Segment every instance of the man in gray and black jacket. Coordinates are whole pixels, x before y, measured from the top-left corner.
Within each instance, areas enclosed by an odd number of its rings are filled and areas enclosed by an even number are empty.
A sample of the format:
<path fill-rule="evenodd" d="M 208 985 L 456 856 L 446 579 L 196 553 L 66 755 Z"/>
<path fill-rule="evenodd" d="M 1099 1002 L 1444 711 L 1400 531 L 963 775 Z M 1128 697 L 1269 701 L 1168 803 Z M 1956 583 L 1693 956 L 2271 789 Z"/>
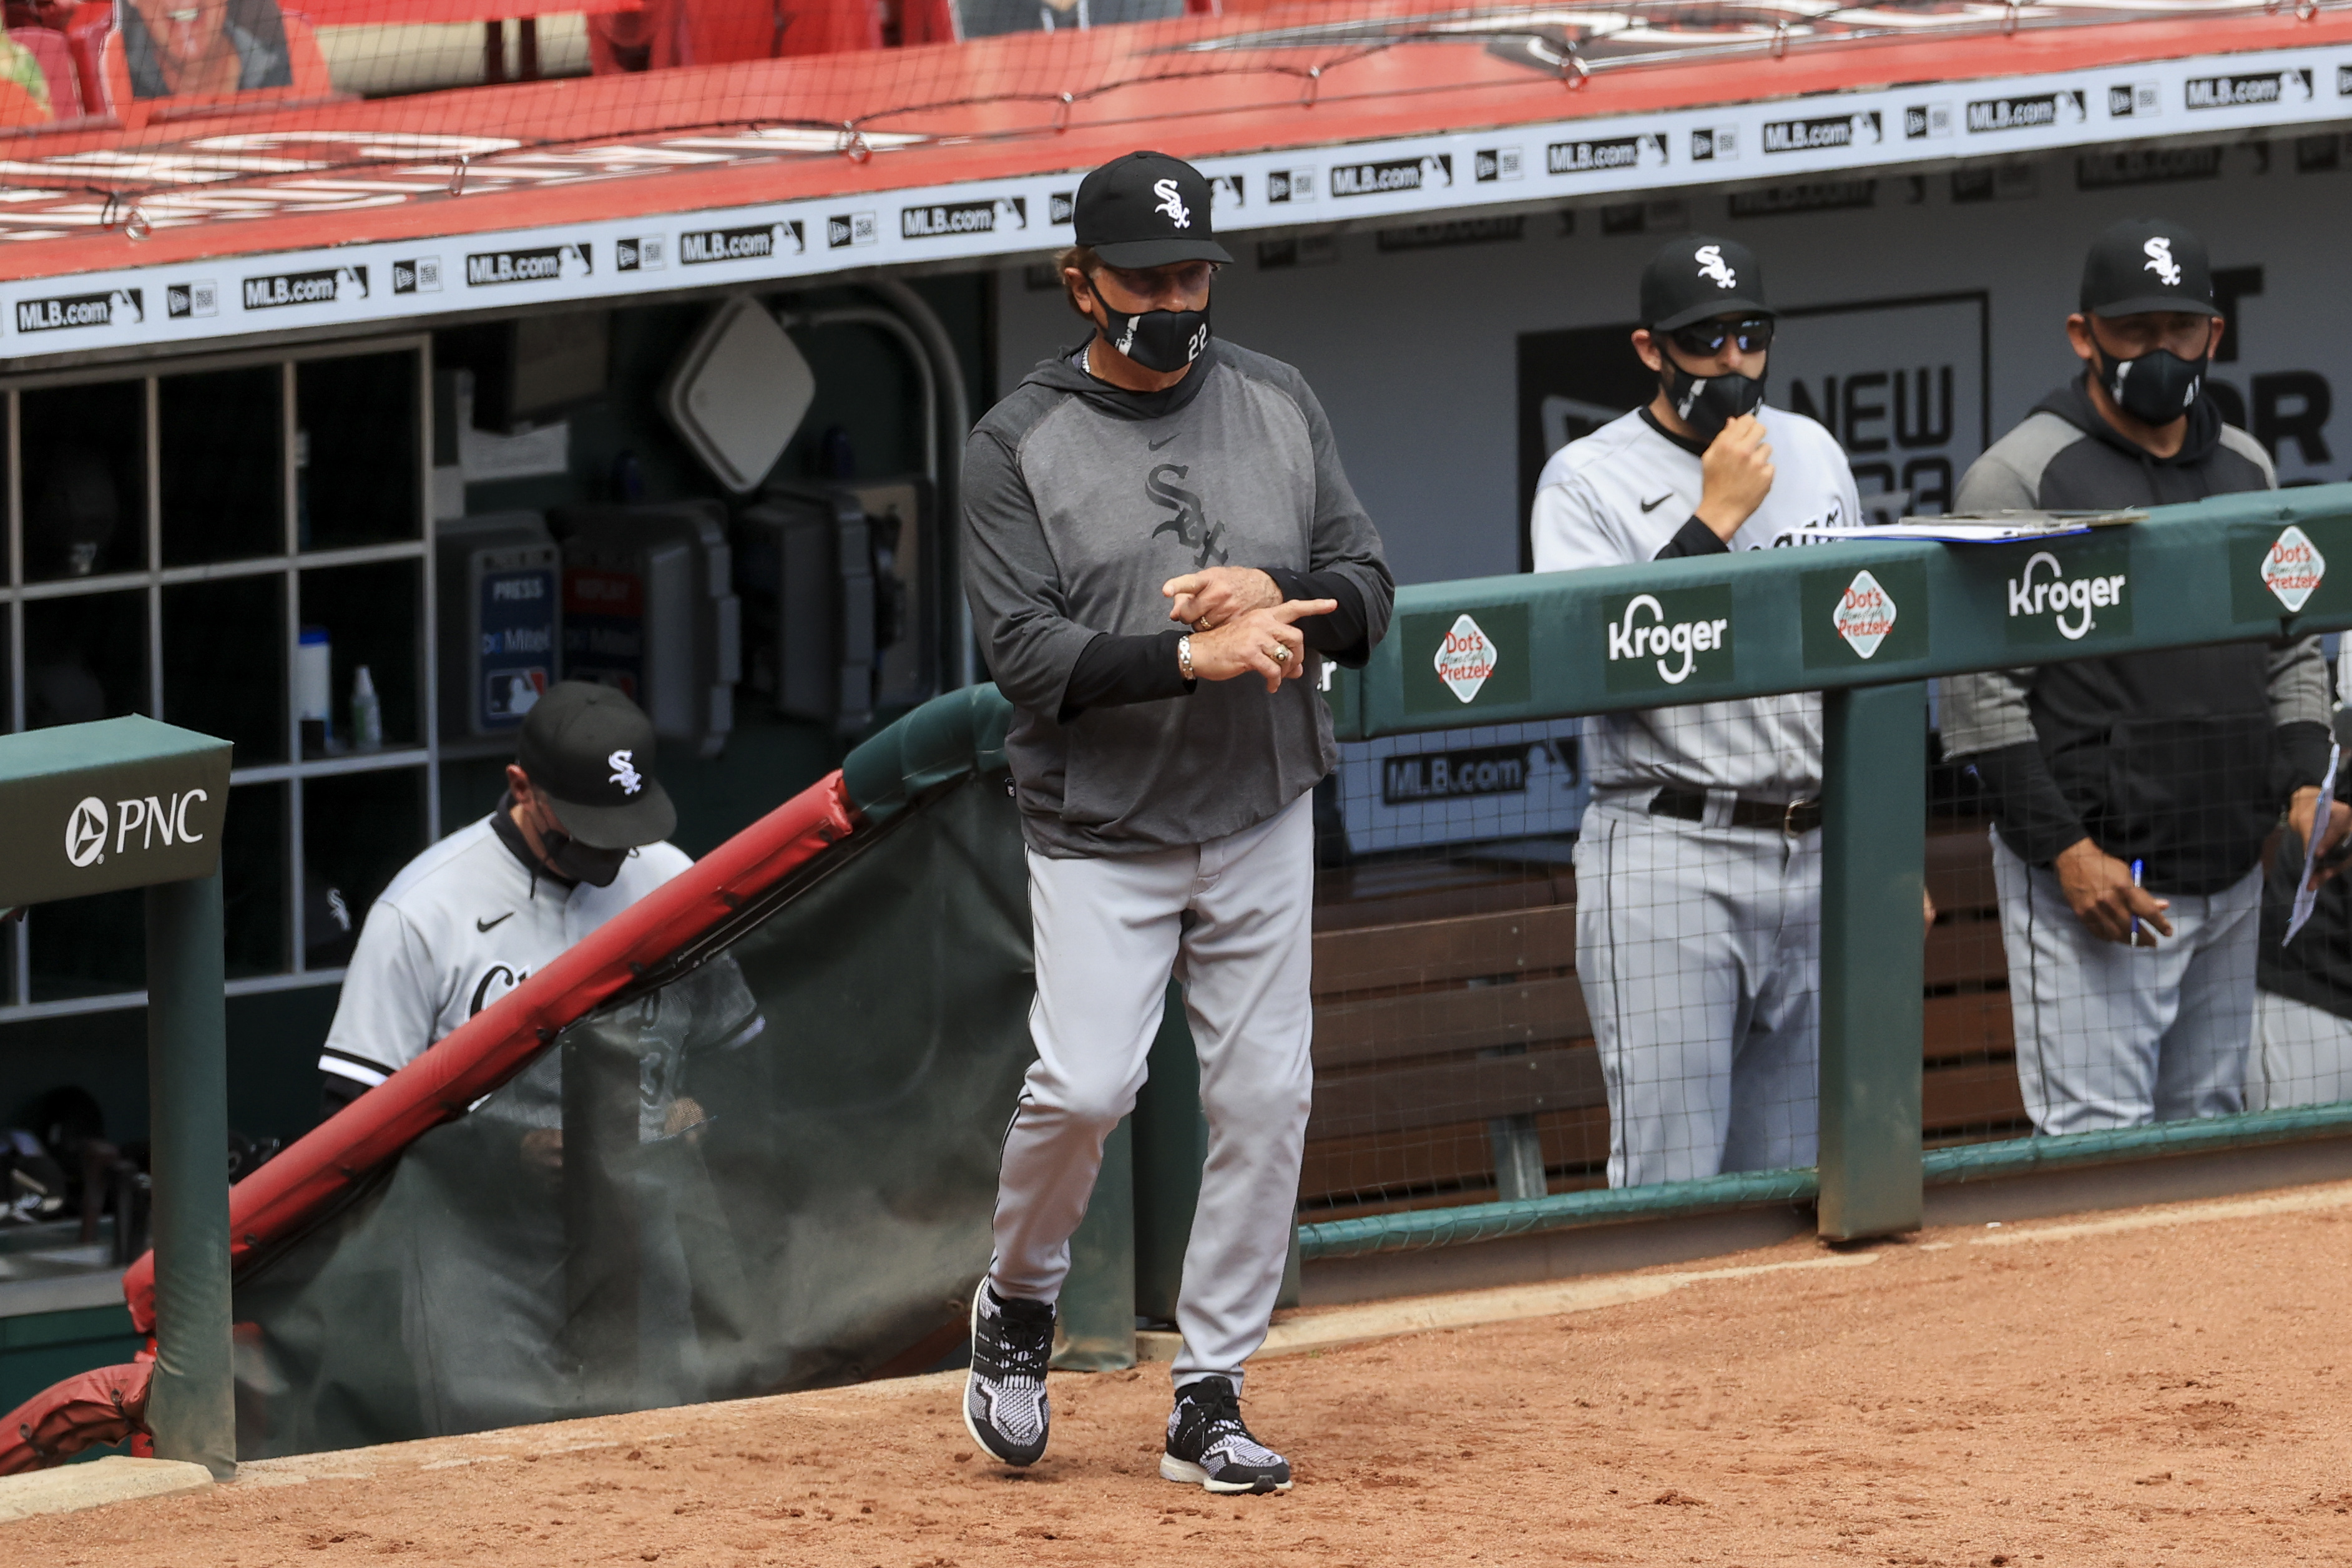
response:
<path fill-rule="evenodd" d="M 1287 1489 L 1288 1462 L 1251 1437 L 1238 1413 L 1243 1362 L 1262 1344 L 1286 1258 L 1309 1100 L 1312 789 L 1338 760 L 1319 675 L 1323 659 L 1360 666 L 1387 627 L 1393 591 L 1377 533 L 1350 489 L 1321 406 L 1295 369 L 1213 339 L 1207 300 L 1217 263 L 1208 184 L 1189 163 L 1139 152 L 1097 169 L 1080 186 L 1062 277 L 1074 308 L 1095 326 L 1089 341 L 1043 363 L 973 430 L 963 474 L 966 586 L 992 674 L 1018 710 L 1006 746 L 1027 847 L 1038 994 L 1031 1026 L 1037 1051 L 1003 1147 L 991 1268 L 975 1293 L 965 1423 L 987 1454 L 1019 1466 L 1043 1456 L 1049 1425 L 1045 1384 L 1056 1300 L 1108 1133 L 1135 1103 L 1171 973 L 1183 980 L 1210 1140 L 1180 1297 L 1176 1394 L 1160 1473 L 1219 1492 Z"/>
<path fill-rule="evenodd" d="M 1940 689 L 1943 744 L 1978 777 L 1995 816 L 1993 846 L 2023 1100 L 2038 1132 L 2053 1135 L 2238 1111 L 2254 1001 L 2261 847 L 2284 807 L 2299 832 L 2309 832 L 2328 754 L 2329 683 L 2315 637 L 2125 655 L 1950 679 Z M 2275 486 L 2270 458 L 2245 432 L 2226 425 L 2203 384 L 2221 330 L 2202 241 L 2177 223 L 2128 219 L 2105 230 L 2093 246 L 2068 337 L 2087 368 L 1971 465 L 1955 498 L 1959 510 L 2133 509 Z M 2332 845 L 2352 823 L 2352 809 L 2336 804 L 2324 828 Z"/>

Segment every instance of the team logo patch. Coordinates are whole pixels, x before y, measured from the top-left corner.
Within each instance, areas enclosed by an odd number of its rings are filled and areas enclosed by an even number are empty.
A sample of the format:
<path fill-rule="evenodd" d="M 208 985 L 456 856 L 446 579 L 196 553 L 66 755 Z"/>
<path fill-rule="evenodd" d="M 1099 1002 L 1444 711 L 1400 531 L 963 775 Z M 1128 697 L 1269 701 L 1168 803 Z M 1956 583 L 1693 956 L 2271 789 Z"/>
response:
<path fill-rule="evenodd" d="M 1173 482 L 1188 477 L 1189 465 L 1163 464 L 1155 467 L 1146 478 L 1146 494 L 1157 505 L 1170 509 L 1176 514 L 1166 519 L 1151 531 L 1151 537 L 1171 533 L 1181 545 L 1195 551 L 1194 564 L 1196 570 L 1227 563 L 1228 553 L 1224 544 L 1225 524 L 1209 522 L 1202 496 Z"/>
<path fill-rule="evenodd" d="M 622 787 L 625 794 L 633 796 L 641 792 L 643 785 L 642 774 L 634 767 L 633 750 L 617 750 L 608 755 L 607 763 L 614 770 L 609 781 Z"/>
<path fill-rule="evenodd" d="M 2179 286 L 2182 275 L 2180 267 L 2171 255 L 2171 242 L 2168 237 L 2159 236 L 2147 240 L 2142 248 L 2148 258 L 2143 268 L 2155 274 L 2161 284 L 2167 288 Z"/>
<path fill-rule="evenodd" d="M 1190 224 L 1190 210 L 1183 202 L 1176 181 L 1172 177 L 1154 182 L 1153 193 L 1159 199 L 1156 209 L 1170 219 L 1173 226 L 1179 229 L 1188 228 Z"/>

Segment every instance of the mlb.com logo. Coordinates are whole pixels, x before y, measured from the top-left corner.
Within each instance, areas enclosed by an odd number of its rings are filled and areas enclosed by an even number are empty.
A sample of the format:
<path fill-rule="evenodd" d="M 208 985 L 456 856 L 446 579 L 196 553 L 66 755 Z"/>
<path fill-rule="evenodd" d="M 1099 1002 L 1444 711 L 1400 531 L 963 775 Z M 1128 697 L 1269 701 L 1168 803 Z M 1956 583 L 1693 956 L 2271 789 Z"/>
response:
<path fill-rule="evenodd" d="M 159 838 L 163 847 L 202 842 L 205 836 L 189 823 L 190 808 L 209 799 L 206 790 L 194 789 L 164 798 L 151 795 L 115 802 L 111 816 L 107 802 L 94 796 L 83 798 L 68 814 L 63 840 L 68 863 L 79 869 L 103 863 L 109 851 L 119 855 L 130 848 L 152 848 Z M 134 832 L 140 836 L 136 844 L 130 842 Z"/>
<path fill-rule="evenodd" d="M 14 319 L 18 333 L 36 333 L 65 329 L 93 327 L 124 327 L 139 325 L 144 321 L 142 290 L 136 289 L 120 289 L 108 291 L 74 296 L 17 300 Z"/>

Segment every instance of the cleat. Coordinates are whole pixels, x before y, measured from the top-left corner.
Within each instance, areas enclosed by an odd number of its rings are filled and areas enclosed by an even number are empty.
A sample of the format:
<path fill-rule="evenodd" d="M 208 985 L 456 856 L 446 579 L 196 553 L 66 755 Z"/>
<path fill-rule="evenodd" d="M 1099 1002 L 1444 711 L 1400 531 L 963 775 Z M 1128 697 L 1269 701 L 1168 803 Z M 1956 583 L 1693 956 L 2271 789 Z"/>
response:
<path fill-rule="evenodd" d="M 961 1411 L 967 1429 L 985 1454 L 1009 1466 L 1026 1467 L 1042 1457 L 1046 1447 L 1050 1417 L 1045 1375 L 1053 1346 L 1055 1310 L 1050 1304 L 1034 1300 L 1001 1299 L 983 1278 L 975 1292 L 971 1315 L 971 1362 Z"/>
<path fill-rule="evenodd" d="M 1230 1494 L 1287 1491 L 1293 1483 L 1287 1460 L 1255 1441 L 1241 1419 L 1236 1394 L 1229 1379 L 1213 1375 L 1181 1387 L 1168 1424 L 1168 1438 L 1160 1467 L 1163 1479 L 1201 1486 L 1211 1493 Z"/>

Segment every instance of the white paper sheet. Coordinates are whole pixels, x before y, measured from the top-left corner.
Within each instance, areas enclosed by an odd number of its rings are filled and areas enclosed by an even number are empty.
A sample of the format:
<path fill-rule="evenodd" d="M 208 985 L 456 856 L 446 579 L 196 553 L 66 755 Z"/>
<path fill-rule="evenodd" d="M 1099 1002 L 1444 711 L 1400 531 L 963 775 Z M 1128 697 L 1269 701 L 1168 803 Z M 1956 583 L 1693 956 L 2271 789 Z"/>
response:
<path fill-rule="evenodd" d="M 2307 839 L 2304 862 L 2282 946 L 2291 942 L 2315 911 L 2317 892 L 2312 882 L 2319 860 L 2319 847 L 2329 821 L 2341 747 L 2332 743 L 2329 764 L 2319 788 L 2319 798 L 2313 823 L 2313 830 Z"/>

